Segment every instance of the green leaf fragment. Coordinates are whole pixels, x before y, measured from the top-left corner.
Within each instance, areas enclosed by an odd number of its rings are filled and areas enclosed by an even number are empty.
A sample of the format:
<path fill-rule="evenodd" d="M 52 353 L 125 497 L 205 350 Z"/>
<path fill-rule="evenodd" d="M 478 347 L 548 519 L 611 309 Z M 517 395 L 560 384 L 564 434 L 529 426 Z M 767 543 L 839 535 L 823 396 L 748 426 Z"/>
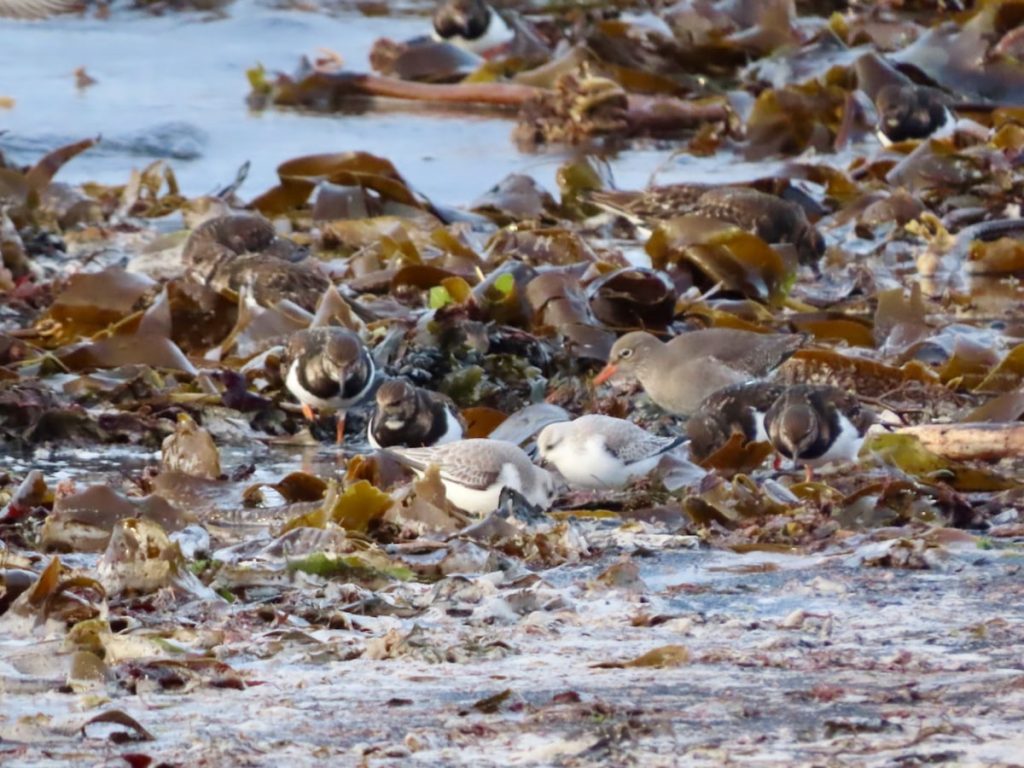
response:
<path fill-rule="evenodd" d="M 258 65 L 246 71 L 246 76 L 253 91 L 259 93 L 270 93 L 272 89 L 271 85 L 267 79 L 265 69 L 262 65 Z"/>
<path fill-rule="evenodd" d="M 514 275 L 510 272 L 505 272 L 497 277 L 493 283 L 493 287 L 504 296 L 510 295 L 514 288 L 515 284 Z"/>
<path fill-rule="evenodd" d="M 189 653 L 188 649 L 183 648 L 180 646 L 173 643 L 162 637 L 155 636 L 150 638 L 154 645 L 158 646 L 167 653 L 178 654 Z"/>
<path fill-rule="evenodd" d="M 408 581 L 414 579 L 414 573 L 408 568 L 393 563 L 382 555 L 375 556 L 370 553 L 359 553 L 341 556 L 332 555 L 322 552 L 317 552 L 306 557 L 288 561 L 288 570 L 292 572 L 299 571 L 324 578 L 339 578 L 349 581 L 365 582 L 382 579 L 389 580 Z"/>
<path fill-rule="evenodd" d="M 428 305 L 430 309 L 439 309 L 453 302 L 452 296 L 444 286 L 439 285 L 431 288 L 428 297 Z"/>
<path fill-rule="evenodd" d="M 877 459 L 894 466 L 923 482 L 948 484 L 959 492 L 986 492 L 1006 490 L 1020 486 L 1019 482 L 996 473 L 944 458 L 926 449 L 915 436 L 900 434 L 880 434 L 869 439 L 861 451 L 875 455 Z"/>

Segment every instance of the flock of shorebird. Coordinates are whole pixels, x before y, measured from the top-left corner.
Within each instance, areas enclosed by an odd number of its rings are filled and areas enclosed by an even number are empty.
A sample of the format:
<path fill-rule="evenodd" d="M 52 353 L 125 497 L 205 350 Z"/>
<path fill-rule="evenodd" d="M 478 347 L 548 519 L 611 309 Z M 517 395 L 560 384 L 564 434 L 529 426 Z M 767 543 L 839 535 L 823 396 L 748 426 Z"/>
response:
<path fill-rule="evenodd" d="M 614 377 L 637 380 L 651 400 L 665 412 L 686 418 L 685 435 L 656 436 L 630 421 L 594 413 L 545 426 L 537 436 L 534 454 L 543 467 L 518 445 L 491 439 L 463 439 L 463 425 L 453 404 L 441 395 L 394 379 L 377 388 L 375 411 L 368 428 L 368 440 L 421 475 L 431 464 L 438 467 L 450 501 L 468 512 L 483 514 L 493 511 L 504 488 L 513 488 L 533 504 L 548 509 L 559 484 L 547 466 L 572 487 L 591 489 L 621 488 L 655 470 L 665 455 L 685 443 L 692 458 L 705 460 L 737 434 L 747 441 L 770 442 L 778 454 L 810 473 L 813 466 L 856 458 L 869 428 L 880 419 L 852 393 L 830 385 L 785 385 L 770 379 L 772 372 L 807 341 L 798 334 L 763 334 L 728 328 L 710 328 L 681 334 L 666 342 L 647 332 L 629 332 L 614 343 L 607 365 L 593 380 L 599 386 Z M 687 211 L 726 220 L 772 243 L 792 246 L 800 263 L 818 273 L 818 261 L 825 252 L 825 240 L 798 203 L 753 188 L 671 185 L 641 192 L 594 192 L 590 202 L 642 226 Z M 373 362 L 355 335 L 342 329 L 324 328 L 297 333 L 285 362 L 288 388 L 305 407 L 329 405 L 342 410 L 372 396 Z M 888 77 L 866 77 L 878 117 L 878 137 L 883 144 L 942 133 L 955 123 L 947 94 L 887 73 Z M 514 28 L 483 0 L 444 0 L 433 16 L 434 37 L 476 51 L 492 50 L 512 38 Z"/>
<path fill-rule="evenodd" d="M 653 472 L 667 454 L 686 443 L 693 459 L 704 460 L 738 433 L 745 441 L 768 441 L 780 455 L 807 469 L 833 461 L 854 459 L 876 415 L 848 391 L 825 385 L 785 385 L 770 379 L 772 372 L 807 341 L 799 334 L 764 334 L 729 328 L 712 328 L 684 333 L 665 342 L 648 332 L 629 332 L 616 341 L 604 368 L 593 381 L 599 386 L 614 377 L 637 380 L 652 401 L 667 413 L 686 418 L 685 434 L 657 437 L 631 421 L 593 413 L 545 426 L 535 437 L 534 459 L 520 445 L 493 439 L 465 439 L 465 424 L 452 401 L 400 379 L 385 379 L 358 333 L 339 327 L 314 327 L 292 334 L 282 355 L 281 379 L 311 420 L 319 410 L 339 413 L 338 441 L 342 440 L 346 410 L 375 401 L 367 441 L 420 474 L 437 465 L 450 502 L 470 513 L 485 514 L 495 510 L 505 489 L 515 490 L 533 505 L 549 509 L 561 483 L 584 489 L 621 488 Z M 184 262 L 192 278 L 217 290 L 230 289 L 242 296 L 246 305 L 271 306 L 284 299 L 312 312 L 331 283 L 301 248 L 276 233 L 272 224 L 256 215 L 238 212 L 209 220 L 195 229 L 185 247 Z M 801 263 L 816 271 L 826 242 L 799 204 L 764 191 L 743 187 L 674 185 L 637 192 L 595 192 L 591 203 L 642 224 L 687 211 L 723 219 L 772 243 L 793 247 Z M 883 86 L 874 95 L 882 141 L 928 136 L 953 118 L 939 92 L 900 81 Z M 509 25 L 482 0 L 445 0 L 433 15 L 434 37 L 474 49 L 493 47 L 511 34 Z M 0 0 L 0 16 L 36 17 L 59 11 L 72 0 Z"/>
<path fill-rule="evenodd" d="M 666 412 L 687 417 L 686 436 L 657 436 L 628 420 L 591 413 L 572 420 L 548 424 L 537 434 L 535 454 L 542 467 L 519 445 L 495 439 L 464 438 L 464 424 L 454 404 L 441 393 L 421 389 L 402 379 L 389 379 L 377 385 L 378 373 L 370 353 L 356 333 L 339 327 L 321 327 L 299 331 L 290 338 L 282 362 L 282 378 L 309 418 L 317 408 L 342 412 L 375 398 L 374 410 L 367 429 L 367 440 L 420 475 L 436 464 L 449 501 L 466 512 L 484 514 L 494 511 L 505 488 L 515 490 L 533 505 L 549 509 L 563 479 L 569 486 L 584 489 L 618 489 L 655 471 L 666 454 L 688 442 L 694 457 L 706 457 L 738 433 L 745 441 L 768 440 L 781 455 L 806 468 L 855 458 L 875 415 L 847 391 L 827 385 L 786 385 L 763 379 L 803 343 L 804 337 L 792 334 L 762 334 L 743 330 L 715 328 L 686 332 L 665 343 L 647 332 L 630 332 L 615 342 L 607 365 L 594 380 L 598 385 L 613 377 L 637 379 L 650 398 Z"/>
<path fill-rule="evenodd" d="M 824 385 L 784 386 L 766 378 L 807 341 L 803 334 L 761 333 L 729 328 L 709 328 L 681 334 L 666 342 L 643 330 L 624 334 L 612 347 L 607 364 L 594 380 L 598 386 L 613 378 L 637 380 L 654 403 L 668 413 L 687 418 L 686 431 L 691 456 L 702 461 L 738 434 L 745 440 L 769 441 L 781 455 L 806 468 L 855 456 L 875 415 L 847 391 Z M 492 512 L 503 489 L 509 487 L 537 506 L 548 507 L 559 484 L 546 468 L 536 465 L 519 445 L 489 439 L 464 439 L 464 424 L 453 403 L 439 393 L 422 389 L 403 379 L 385 379 L 358 332 L 327 325 L 299 331 L 289 338 L 282 357 L 281 377 L 308 419 L 318 411 L 338 412 L 338 440 L 343 439 L 345 411 L 375 401 L 367 441 L 419 473 L 436 463 L 451 502 L 470 513 Z M 302 248 L 276 232 L 271 222 L 253 213 L 236 212 L 209 219 L 195 228 L 185 245 L 183 259 L 190 277 L 219 291 L 235 291 L 249 309 L 290 302 L 312 313 L 332 283 Z M 594 414 L 546 426 L 536 438 L 535 458 L 555 470 L 569 485 L 581 488 L 619 488 L 651 472 L 685 437 L 656 437 L 630 421 Z M 600 193 L 602 207 L 651 221 L 677 205 L 732 223 L 767 240 L 794 248 L 805 265 L 813 268 L 825 249 L 822 236 L 797 204 L 768 193 L 744 187 L 695 188 L 689 185 L 652 188 L 641 193 Z"/>
<path fill-rule="evenodd" d="M 657 436 L 627 420 L 594 413 L 546 426 L 537 435 L 530 453 L 516 444 L 493 439 L 465 438 L 465 425 L 455 405 L 442 395 L 400 379 L 384 379 L 359 334 L 339 327 L 316 327 L 293 334 L 282 358 L 282 378 L 308 418 L 325 409 L 339 413 L 338 440 L 343 436 L 345 410 L 375 401 L 366 440 L 419 474 L 437 465 L 450 502 L 469 513 L 484 514 L 494 511 L 505 488 L 515 490 L 533 505 L 549 509 L 562 482 L 583 489 L 621 488 L 653 472 L 667 454 L 686 443 L 692 458 L 706 459 L 738 433 L 745 441 L 768 441 L 780 455 L 811 472 L 811 467 L 856 457 L 869 427 L 878 420 L 875 414 L 846 390 L 826 385 L 784 385 L 769 379 L 773 371 L 807 341 L 799 334 L 764 334 L 728 328 L 712 328 L 684 333 L 666 342 L 647 332 L 629 332 L 614 343 L 607 365 L 593 380 L 598 386 L 613 378 L 637 380 L 652 401 L 667 413 L 686 418 L 685 435 Z M 195 230 L 185 250 L 185 261 L 194 277 L 216 289 L 233 288 L 253 304 L 266 306 L 285 298 L 311 311 L 330 283 L 291 241 L 277 236 L 269 222 L 245 213 L 209 221 Z M 801 263 L 816 272 L 826 241 L 796 202 L 753 188 L 671 184 L 641 192 L 594 192 L 590 202 L 642 226 L 685 211 L 718 218 L 754 233 L 767 242 L 792 247 Z M 433 15 L 434 37 L 475 50 L 493 48 L 512 34 L 502 17 L 481 0 L 445 0 Z M 894 137 L 932 131 L 949 115 L 923 91 L 905 92 L 894 86 L 878 94 L 879 130 Z"/>
<path fill-rule="evenodd" d="M 647 332 L 629 332 L 615 343 L 606 366 L 593 381 L 599 386 L 614 377 L 637 380 L 654 403 L 670 414 L 687 417 L 685 435 L 657 436 L 627 420 L 594 413 L 545 426 L 536 437 L 534 455 L 543 466 L 538 466 L 519 445 L 490 439 L 464 439 L 464 426 L 456 407 L 445 397 L 398 379 L 380 384 L 366 438 L 374 448 L 385 450 L 419 474 L 436 464 L 450 501 L 465 511 L 484 515 L 496 508 L 502 489 L 512 488 L 532 504 L 549 509 L 559 484 L 557 476 L 573 487 L 587 489 L 621 488 L 655 471 L 666 454 L 687 443 L 693 458 L 706 459 L 737 433 L 746 441 L 769 441 L 780 455 L 807 468 L 855 457 L 876 415 L 847 391 L 827 385 L 785 386 L 765 378 L 807 340 L 797 334 L 762 334 L 724 327 L 687 332 L 666 342 Z M 791 244 L 801 262 L 815 270 L 826 241 L 798 204 L 752 188 L 679 185 L 632 193 L 595 193 L 591 202 L 642 225 L 687 209 L 733 222 L 772 243 Z M 372 397 L 375 374 L 372 359 L 355 334 L 335 327 L 301 331 L 293 337 L 283 364 L 287 387 L 306 409 L 328 407 L 342 411 Z M 434 36 L 477 51 L 493 48 L 512 37 L 510 26 L 482 0 L 445 0 L 433 15 Z M 886 91 L 892 107 L 880 108 L 880 130 L 904 130 L 906 119 L 892 116 L 907 99 Z"/>

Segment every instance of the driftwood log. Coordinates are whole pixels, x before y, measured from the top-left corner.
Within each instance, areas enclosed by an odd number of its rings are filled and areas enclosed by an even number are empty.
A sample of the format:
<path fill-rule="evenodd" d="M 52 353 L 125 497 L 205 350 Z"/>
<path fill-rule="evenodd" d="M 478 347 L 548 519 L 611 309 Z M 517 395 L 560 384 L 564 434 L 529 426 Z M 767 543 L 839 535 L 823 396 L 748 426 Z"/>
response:
<path fill-rule="evenodd" d="M 338 106 L 348 97 L 355 96 L 392 98 L 426 103 L 474 105 L 496 108 L 517 109 L 529 102 L 553 91 L 535 86 L 509 83 L 475 83 L 441 84 L 413 82 L 391 77 L 349 72 L 315 72 L 303 77 L 297 94 L 317 94 L 317 101 Z M 627 105 L 624 117 L 631 130 L 637 133 L 696 127 L 706 122 L 725 121 L 730 117 L 729 106 L 723 101 L 687 101 L 673 97 L 626 94 Z"/>
<path fill-rule="evenodd" d="M 314 73 L 303 80 L 310 86 L 315 84 L 339 94 L 371 96 L 440 103 L 480 104 L 502 107 L 518 107 L 544 90 L 533 86 L 508 83 L 483 83 L 439 84 L 408 81 L 391 77 L 359 73 L 342 72 L 338 73 Z"/>
<path fill-rule="evenodd" d="M 999 460 L 1005 458 L 1024 457 L 1024 423 L 999 424 L 983 423 L 964 423 L 960 424 L 935 424 L 901 427 L 896 433 L 911 435 L 919 439 L 924 447 L 932 452 L 954 460 Z"/>

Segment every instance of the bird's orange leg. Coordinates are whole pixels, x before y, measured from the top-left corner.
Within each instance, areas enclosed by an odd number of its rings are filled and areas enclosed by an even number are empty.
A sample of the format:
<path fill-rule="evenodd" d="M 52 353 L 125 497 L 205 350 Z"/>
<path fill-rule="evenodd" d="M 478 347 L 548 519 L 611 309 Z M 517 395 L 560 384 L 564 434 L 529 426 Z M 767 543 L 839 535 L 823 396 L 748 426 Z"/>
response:
<path fill-rule="evenodd" d="M 316 415 L 312 407 L 307 404 L 302 404 L 302 413 L 305 418 L 309 421 L 316 421 Z"/>

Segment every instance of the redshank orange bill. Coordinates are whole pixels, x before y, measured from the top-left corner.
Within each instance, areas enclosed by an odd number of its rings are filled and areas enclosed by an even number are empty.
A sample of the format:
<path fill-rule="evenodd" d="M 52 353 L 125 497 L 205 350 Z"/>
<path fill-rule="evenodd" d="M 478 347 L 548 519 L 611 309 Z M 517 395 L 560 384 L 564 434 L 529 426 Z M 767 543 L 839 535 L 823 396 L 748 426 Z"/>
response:
<path fill-rule="evenodd" d="M 609 363 L 598 373 L 594 380 L 595 384 L 600 385 L 606 382 L 617 373 L 617 367 L 613 364 Z"/>

